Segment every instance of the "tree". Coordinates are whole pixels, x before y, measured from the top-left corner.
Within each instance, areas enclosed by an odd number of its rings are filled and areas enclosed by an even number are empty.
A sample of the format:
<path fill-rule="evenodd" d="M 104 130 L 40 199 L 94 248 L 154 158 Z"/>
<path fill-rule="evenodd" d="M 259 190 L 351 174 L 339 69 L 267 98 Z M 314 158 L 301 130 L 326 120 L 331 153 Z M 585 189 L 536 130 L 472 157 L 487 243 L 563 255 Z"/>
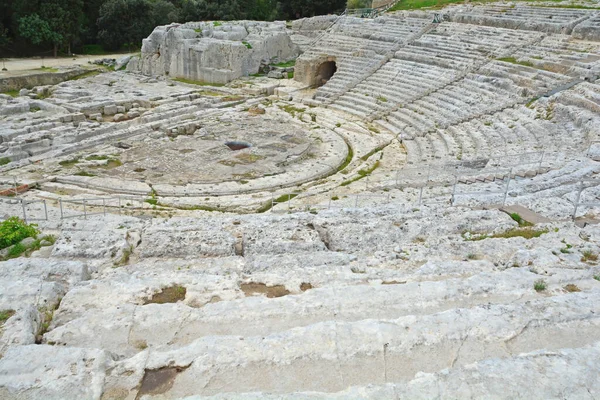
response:
<path fill-rule="evenodd" d="M 59 46 L 64 45 L 68 45 L 70 54 L 70 45 L 73 40 L 79 37 L 83 16 L 83 0 L 42 0 L 36 9 L 38 11 L 18 18 L 18 31 L 21 37 L 28 39 L 34 45 L 49 43 L 53 45 L 53 53 L 56 58 Z"/>
<path fill-rule="evenodd" d="M 18 30 L 20 35 L 24 38 L 29 40 L 32 44 L 37 45 L 48 43 L 54 44 L 56 50 L 56 44 L 61 42 L 63 39 L 61 35 L 52 30 L 48 22 L 44 20 L 37 14 L 32 14 L 28 16 L 22 17 L 19 21 L 19 26 Z"/>
<path fill-rule="evenodd" d="M 112 50 L 116 50 L 125 45 L 138 44 L 144 38 L 150 34 L 155 26 L 153 9 L 151 1 L 146 0 L 108 0 L 102 6 L 100 10 L 100 16 L 98 19 L 98 37 L 106 49 Z"/>

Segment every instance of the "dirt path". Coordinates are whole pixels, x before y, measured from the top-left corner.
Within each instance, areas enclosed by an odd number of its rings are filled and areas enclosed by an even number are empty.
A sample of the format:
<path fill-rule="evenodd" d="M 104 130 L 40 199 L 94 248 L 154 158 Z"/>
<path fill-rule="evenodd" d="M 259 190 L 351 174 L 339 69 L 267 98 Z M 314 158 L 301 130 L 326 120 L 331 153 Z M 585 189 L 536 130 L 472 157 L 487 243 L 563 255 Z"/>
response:
<path fill-rule="evenodd" d="M 43 66 L 48 67 L 70 66 L 77 65 L 89 65 L 88 62 L 99 59 L 108 58 L 118 59 L 125 56 L 136 54 L 134 53 L 119 53 L 121 54 L 103 55 L 79 55 L 71 57 L 51 58 L 52 57 L 43 58 L 11 58 L 0 61 L 0 69 L 5 68 L 9 71 L 0 71 L 0 77 L 4 76 L 8 76 L 12 73 L 23 71 L 39 69 Z"/>

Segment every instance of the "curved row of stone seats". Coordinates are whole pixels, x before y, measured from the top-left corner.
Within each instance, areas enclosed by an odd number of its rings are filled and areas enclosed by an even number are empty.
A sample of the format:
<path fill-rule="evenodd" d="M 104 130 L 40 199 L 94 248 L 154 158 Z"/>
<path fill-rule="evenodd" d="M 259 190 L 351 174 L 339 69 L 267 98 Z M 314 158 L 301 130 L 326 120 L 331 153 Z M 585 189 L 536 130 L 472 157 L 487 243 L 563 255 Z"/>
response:
<path fill-rule="evenodd" d="M 343 95 L 330 106 L 363 117 L 378 111 L 385 111 L 390 104 L 403 104 L 456 78 L 458 72 L 452 69 L 398 59 L 392 59 L 374 74 L 362 82 L 355 88 Z"/>
<path fill-rule="evenodd" d="M 600 43 L 596 44 L 589 42 L 574 41 L 572 36 L 568 35 L 555 35 L 545 36 L 540 42 L 517 49 L 513 54 L 516 59 L 545 70 L 566 74 L 576 77 L 583 78 L 594 78 L 600 75 L 600 65 L 598 53 L 600 53 Z"/>
<path fill-rule="evenodd" d="M 500 54 L 515 47 L 524 45 L 523 40 L 536 41 L 542 36 L 510 30 L 453 23 L 442 23 L 415 41 L 397 51 L 393 59 L 355 88 L 335 101 L 333 107 L 364 117 L 375 112 L 381 112 L 395 104 L 401 104 L 443 87 L 464 75 L 469 69 L 473 70 L 487 63 L 490 54 Z M 378 96 L 368 95 L 380 91 Z M 411 76 L 402 76 L 407 73 Z"/>
<path fill-rule="evenodd" d="M 315 98 L 318 99 L 345 92 L 348 86 L 358 84 L 356 80 L 365 74 L 368 70 L 378 68 L 378 62 L 385 63 L 384 55 L 395 47 L 399 46 L 421 32 L 429 23 L 427 19 L 413 18 L 381 18 L 372 23 L 378 27 L 380 34 L 372 35 L 364 35 L 364 28 L 358 28 L 364 21 L 363 19 L 347 17 L 340 20 L 332 29 L 332 33 L 325 34 L 323 38 L 304 54 L 300 58 L 318 58 L 326 55 L 335 59 L 337 71 L 326 85 L 318 89 Z"/>
<path fill-rule="evenodd" d="M 331 31 L 336 33 L 345 35 L 350 37 L 361 38 L 377 41 L 373 43 L 380 49 L 385 51 L 389 44 L 385 42 L 395 42 L 406 38 L 418 32 L 431 22 L 427 19 L 406 17 L 406 18 L 382 16 L 374 19 L 366 19 L 350 17 L 346 17 L 332 27 Z M 380 44 L 375 44 L 378 42 L 384 42 Z"/>
<path fill-rule="evenodd" d="M 469 5 L 454 8 L 450 13 L 452 21 L 456 22 L 467 23 L 522 30 L 530 30 L 551 33 L 561 33 L 570 34 L 575 26 L 593 15 L 593 10 L 570 8 L 536 7 L 518 4 L 474 6 Z"/>
<path fill-rule="evenodd" d="M 438 127 L 442 128 L 504 109 L 546 92 L 548 88 L 553 87 L 570 79 L 566 76 L 537 70 L 527 67 L 516 68 L 494 62 L 483 67 L 477 74 L 467 74 L 465 78 L 412 102 L 386 116 L 387 122 L 408 137 L 421 135 Z"/>
<path fill-rule="evenodd" d="M 600 15 L 597 14 L 575 26 L 572 32 L 573 37 L 579 39 L 596 41 L 600 41 Z"/>
<path fill-rule="evenodd" d="M 476 159 L 482 157 L 495 157 L 510 154 L 519 154 L 525 151 L 543 151 L 551 153 L 557 151 L 575 155 L 585 151 L 590 140 L 599 137 L 600 132 L 596 127 L 599 120 L 598 115 L 590 115 L 591 121 L 581 121 L 582 110 L 570 110 L 562 104 L 545 103 L 537 107 L 529 108 L 521 105 L 513 107 L 479 118 L 470 120 L 428 133 L 422 138 L 415 137 L 415 144 L 409 140 L 403 141 L 408 151 L 408 163 L 415 163 L 449 159 Z"/>

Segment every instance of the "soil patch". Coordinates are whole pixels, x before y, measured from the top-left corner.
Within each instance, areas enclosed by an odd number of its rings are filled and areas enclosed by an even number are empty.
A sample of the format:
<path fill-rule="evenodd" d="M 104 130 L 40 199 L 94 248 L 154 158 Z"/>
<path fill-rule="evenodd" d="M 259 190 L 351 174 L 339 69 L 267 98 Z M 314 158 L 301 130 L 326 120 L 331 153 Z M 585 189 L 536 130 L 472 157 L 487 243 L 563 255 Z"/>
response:
<path fill-rule="evenodd" d="M 184 300 L 186 295 L 186 288 L 178 285 L 168 287 L 159 292 L 155 294 L 148 300 L 143 304 L 156 304 L 175 303 Z"/>
<path fill-rule="evenodd" d="M 246 296 L 250 296 L 258 294 L 265 295 L 269 298 L 275 298 L 284 296 L 290 293 L 283 285 L 268 286 L 263 283 L 257 283 L 251 282 L 249 283 L 245 283 L 240 285 L 240 289 L 244 292 Z"/>

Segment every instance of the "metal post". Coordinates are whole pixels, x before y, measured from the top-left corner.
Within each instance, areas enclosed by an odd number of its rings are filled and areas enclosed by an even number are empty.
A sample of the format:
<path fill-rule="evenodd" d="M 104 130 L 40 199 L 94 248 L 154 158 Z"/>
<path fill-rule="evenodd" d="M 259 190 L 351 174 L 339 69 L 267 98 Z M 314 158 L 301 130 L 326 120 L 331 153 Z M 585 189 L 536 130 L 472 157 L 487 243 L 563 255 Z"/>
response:
<path fill-rule="evenodd" d="M 45 216 L 45 220 L 48 221 L 48 214 L 46 200 L 43 200 L 44 208 Z"/>
<path fill-rule="evenodd" d="M 23 219 L 26 223 L 27 221 L 26 209 L 25 200 L 23 199 L 21 199 L 23 214 Z"/>
<path fill-rule="evenodd" d="M 63 210 L 63 208 L 62 199 L 59 199 L 60 210 L 61 220 L 64 219 Z"/>
<path fill-rule="evenodd" d="M 291 200 L 291 193 L 288 193 L 288 200 L 287 204 L 288 206 L 288 210 L 289 212 L 291 208 L 290 204 Z"/>
<path fill-rule="evenodd" d="M 455 181 L 453 187 L 451 198 L 451 206 L 454 206 L 455 201 L 456 187 L 457 189 L 458 179 L 458 175 L 455 175 Z"/>
<path fill-rule="evenodd" d="M 575 220 L 576 216 L 582 191 L 583 191 L 583 179 L 580 183 L 580 187 L 576 197 L 574 210 L 573 212 L 572 219 Z"/>
<path fill-rule="evenodd" d="M 506 186 L 503 198 L 502 206 L 503 205 L 504 207 L 506 200 L 509 189 L 509 187 L 512 177 L 512 167 L 511 170 L 509 172 Z"/>
<path fill-rule="evenodd" d="M 106 215 L 106 203 L 105 198 L 101 199 L 103 200 L 103 213 L 105 217 Z"/>
<path fill-rule="evenodd" d="M 122 213 L 121 208 L 121 198 L 122 197 L 118 196 L 118 204 L 119 214 L 121 214 Z"/>
<path fill-rule="evenodd" d="M 84 219 L 87 219 L 87 212 L 86 205 L 86 201 L 87 200 L 83 199 L 84 213 Z"/>

